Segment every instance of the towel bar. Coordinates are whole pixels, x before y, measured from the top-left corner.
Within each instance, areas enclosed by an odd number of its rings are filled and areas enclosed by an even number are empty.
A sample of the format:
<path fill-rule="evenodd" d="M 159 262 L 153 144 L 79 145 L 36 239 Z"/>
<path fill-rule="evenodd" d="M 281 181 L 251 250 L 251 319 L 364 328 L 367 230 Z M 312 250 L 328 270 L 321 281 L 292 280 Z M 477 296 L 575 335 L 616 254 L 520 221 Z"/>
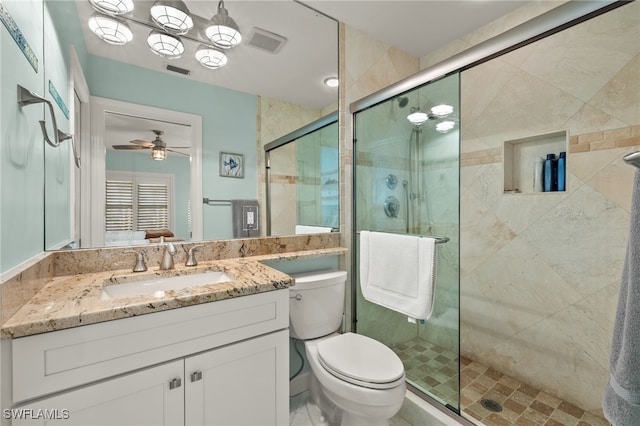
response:
<path fill-rule="evenodd" d="M 380 231 L 370 231 L 373 232 L 383 232 L 391 234 L 401 235 L 414 236 L 422 238 L 431 238 L 435 239 L 435 243 L 437 244 L 441 244 L 446 243 L 450 241 L 449 237 L 438 236 L 434 236 L 415 234 L 409 234 L 392 232 Z M 356 231 L 356 234 L 360 235 L 360 231 Z"/>
<path fill-rule="evenodd" d="M 212 205 L 231 205 L 231 200 L 225 200 L 215 199 L 203 198 L 203 204 Z"/>

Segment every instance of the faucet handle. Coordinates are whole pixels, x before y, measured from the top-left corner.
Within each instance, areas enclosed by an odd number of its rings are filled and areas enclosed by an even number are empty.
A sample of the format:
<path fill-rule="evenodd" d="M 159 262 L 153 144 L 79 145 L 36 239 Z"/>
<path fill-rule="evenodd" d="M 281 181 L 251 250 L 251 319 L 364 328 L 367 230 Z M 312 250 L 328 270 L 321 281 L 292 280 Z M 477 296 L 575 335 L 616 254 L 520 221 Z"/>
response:
<path fill-rule="evenodd" d="M 133 272 L 142 272 L 147 271 L 147 267 L 144 260 L 143 253 L 142 251 L 138 252 L 134 250 L 129 250 L 122 252 L 125 253 L 133 253 L 137 255 L 137 260 L 135 265 L 133 269 Z"/>
<path fill-rule="evenodd" d="M 197 261 L 195 257 L 195 251 L 197 251 L 197 247 L 198 248 L 203 246 L 203 244 L 198 244 L 200 245 L 195 245 L 190 248 L 188 252 L 187 260 L 185 264 L 185 266 L 195 266 L 197 265 Z"/>

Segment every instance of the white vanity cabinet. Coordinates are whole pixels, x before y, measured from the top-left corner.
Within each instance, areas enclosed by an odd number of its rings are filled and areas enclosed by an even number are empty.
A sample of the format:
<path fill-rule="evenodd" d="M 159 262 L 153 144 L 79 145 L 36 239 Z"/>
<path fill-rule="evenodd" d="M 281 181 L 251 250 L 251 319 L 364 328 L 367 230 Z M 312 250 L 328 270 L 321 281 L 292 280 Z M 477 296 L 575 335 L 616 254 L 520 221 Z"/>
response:
<path fill-rule="evenodd" d="M 12 340 L 13 364 L 13 425 L 42 425 L 46 424 L 77 425 L 271 425 L 288 424 L 288 289 L 283 289 L 161 312 L 20 338 Z M 50 416 L 58 419 L 50 423 Z"/>
<path fill-rule="evenodd" d="M 47 425 L 83 426 L 94 425 L 160 426 L 179 425 L 184 424 L 184 394 L 183 387 L 177 385 L 184 382 L 184 364 L 182 360 L 164 364 L 95 384 L 87 386 L 52 397 L 39 400 L 14 409 L 13 426 L 34 425 L 42 426 Z"/>
<path fill-rule="evenodd" d="M 187 426 L 219 425 L 246 425 L 250 426 L 288 424 L 288 358 L 289 342 L 288 331 L 281 331 L 187 358 L 185 362 L 186 381 L 185 390 L 185 417 Z M 286 404 L 281 403 L 283 397 Z"/>

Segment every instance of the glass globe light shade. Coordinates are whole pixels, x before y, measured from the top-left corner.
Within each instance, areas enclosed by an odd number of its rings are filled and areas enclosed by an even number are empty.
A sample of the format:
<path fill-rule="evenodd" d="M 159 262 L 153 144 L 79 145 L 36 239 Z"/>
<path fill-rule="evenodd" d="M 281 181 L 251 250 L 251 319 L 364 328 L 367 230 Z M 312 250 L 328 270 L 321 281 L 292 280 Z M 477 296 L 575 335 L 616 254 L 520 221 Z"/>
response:
<path fill-rule="evenodd" d="M 184 46 L 180 39 L 176 37 L 156 31 L 152 31 L 147 38 L 148 45 L 154 53 L 169 59 L 175 59 L 180 57 L 184 51 Z"/>
<path fill-rule="evenodd" d="M 215 49 L 206 46 L 202 46 L 196 51 L 195 56 L 196 58 L 202 66 L 211 69 L 218 69 L 226 65 L 228 60 L 227 56 L 219 50 Z"/>
<path fill-rule="evenodd" d="M 123 45 L 132 40 L 133 34 L 129 26 L 124 21 L 108 16 L 98 14 L 94 14 L 88 21 L 88 25 L 91 31 L 102 40 L 113 45 Z"/>
<path fill-rule="evenodd" d="M 151 6 L 150 13 L 153 21 L 162 29 L 172 34 L 181 35 L 186 34 L 194 25 L 188 9 L 184 2 L 179 0 L 158 0 Z"/>

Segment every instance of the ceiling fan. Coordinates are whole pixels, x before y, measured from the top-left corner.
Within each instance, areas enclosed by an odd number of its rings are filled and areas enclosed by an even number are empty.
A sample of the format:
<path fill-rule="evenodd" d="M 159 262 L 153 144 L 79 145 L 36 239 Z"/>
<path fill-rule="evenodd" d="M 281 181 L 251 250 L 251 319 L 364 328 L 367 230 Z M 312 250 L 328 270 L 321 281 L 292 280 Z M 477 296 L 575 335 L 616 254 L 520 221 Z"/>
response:
<path fill-rule="evenodd" d="M 176 150 L 174 149 L 189 149 L 189 146 L 183 147 L 167 147 L 165 143 L 160 137 L 164 132 L 160 130 L 151 130 L 156 136 L 155 140 L 151 141 L 152 142 L 136 139 L 129 142 L 133 145 L 114 145 L 112 149 L 119 150 L 136 150 L 151 149 L 151 158 L 155 160 L 162 160 L 166 159 L 167 151 L 186 156 L 190 155 Z"/>

